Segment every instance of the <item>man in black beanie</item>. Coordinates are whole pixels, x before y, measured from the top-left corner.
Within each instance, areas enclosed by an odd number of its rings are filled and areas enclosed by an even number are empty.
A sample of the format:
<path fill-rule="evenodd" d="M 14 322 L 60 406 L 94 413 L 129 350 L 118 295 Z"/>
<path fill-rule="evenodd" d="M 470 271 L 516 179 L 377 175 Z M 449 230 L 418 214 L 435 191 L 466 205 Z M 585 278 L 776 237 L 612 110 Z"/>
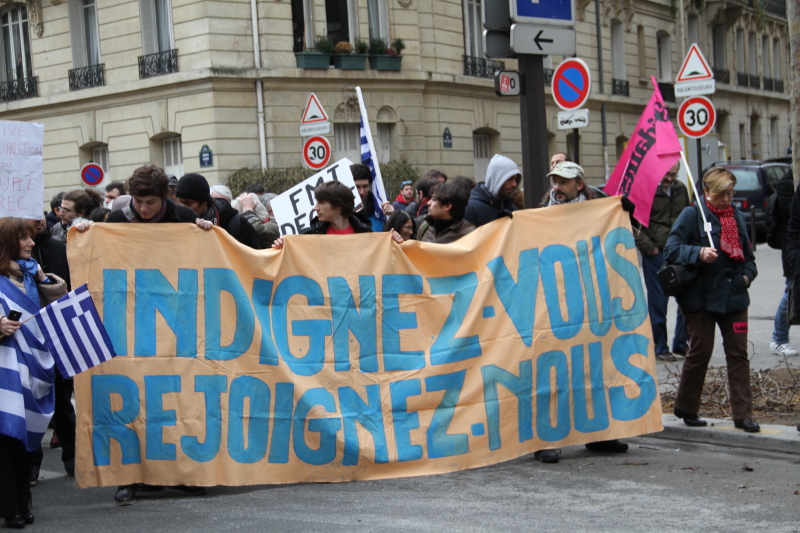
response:
<path fill-rule="evenodd" d="M 178 203 L 193 210 L 201 219 L 210 221 L 214 225 L 224 229 L 239 242 L 254 249 L 260 249 L 260 243 L 257 233 L 251 224 L 238 213 L 225 198 L 212 198 L 210 194 L 210 187 L 205 177 L 195 172 L 183 175 L 178 182 L 175 193 Z"/>

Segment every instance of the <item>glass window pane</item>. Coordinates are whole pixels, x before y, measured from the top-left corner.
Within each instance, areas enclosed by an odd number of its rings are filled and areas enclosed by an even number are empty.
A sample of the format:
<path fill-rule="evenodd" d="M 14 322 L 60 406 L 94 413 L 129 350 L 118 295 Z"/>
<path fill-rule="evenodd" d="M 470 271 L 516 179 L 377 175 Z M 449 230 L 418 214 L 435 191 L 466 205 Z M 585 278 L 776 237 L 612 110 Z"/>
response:
<path fill-rule="evenodd" d="M 19 23 L 12 25 L 12 29 L 13 49 L 15 74 L 14 79 L 19 79 L 24 78 L 24 66 L 22 54 L 22 49 L 20 41 Z"/>
<path fill-rule="evenodd" d="M 96 6 L 94 0 L 83 0 L 84 21 L 87 52 L 87 60 L 89 65 L 96 65 L 100 63 L 99 54 L 99 40 L 96 16 Z"/>
<path fill-rule="evenodd" d="M 26 19 L 22 25 L 22 41 L 24 48 L 24 55 L 25 77 L 32 77 L 32 67 L 30 47 L 30 40 L 28 30 L 28 23 Z"/>
<path fill-rule="evenodd" d="M 168 0 L 155 0 L 155 6 L 156 26 L 159 52 L 164 52 L 171 49 L 171 44 L 169 22 L 170 21 L 169 12 L 170 5 Z"/>
<path fill-rule="evenodd" d="M 3 35 L 4 55 L 6 71 L 5 76 L 6 81 L 10 81 L 14 79 L 13 60 L 12 62 L 13 53 L 9 27 L 8 25 L 3 25 Z"/>
<path fill-rule="evenodd" d="M 756 191 L 760 189 L 758 177 L 756 172 L 742 169 L 728 169 L 733 173 L 736 178 L 735 192 L 747 192 Z"/>

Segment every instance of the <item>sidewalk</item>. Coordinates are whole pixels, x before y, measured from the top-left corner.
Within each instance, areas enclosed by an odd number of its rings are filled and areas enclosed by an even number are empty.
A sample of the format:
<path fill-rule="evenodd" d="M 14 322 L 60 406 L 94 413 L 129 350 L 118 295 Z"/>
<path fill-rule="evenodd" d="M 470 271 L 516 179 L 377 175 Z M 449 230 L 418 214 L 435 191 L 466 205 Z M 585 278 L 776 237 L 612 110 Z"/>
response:
<path fill-rule="evenodd" d="M 664 431 L 647 435 L 649 437 L 708 444 L 731 447 L 748 448 L 766 451 L 800 454 L 800 434 L 794 426 L 773 425 L 761 424 L 761 431 L 757 433 L 746 433 L 742 430 L 734 428 L 732 420 L 726 420 L 703 418 L 708 422 L 708 426 L 699 428 L 686 426 L 683 421 L 671 414 L 662 414 L 662 421 Z"/>

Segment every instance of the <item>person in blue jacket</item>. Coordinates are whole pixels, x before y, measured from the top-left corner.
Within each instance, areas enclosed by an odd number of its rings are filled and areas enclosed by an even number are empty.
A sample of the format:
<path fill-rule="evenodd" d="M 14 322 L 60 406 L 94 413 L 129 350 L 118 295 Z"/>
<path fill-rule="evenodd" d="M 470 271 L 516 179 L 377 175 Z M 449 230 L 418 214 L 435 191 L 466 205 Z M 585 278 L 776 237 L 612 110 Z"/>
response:
<path fill-rule="evenodd" d="M 728 169 L 712 168 L 703 176 L 704 192 L 695 208 L 686 208 L 678 218 L 669 235 L 664 253 L 667 262 L 675 264 L 697 265 L 700 271 L 695 281 L 676 297 L 686 322 L 689 338 L 689 344 L 675 401 L 674 414 L 688 426 L 697 427 L 708 424 L 698 416 L 705 375 L 714 347 L 715 327 L 720 327 L 726 359 L 732 417 L 736 427 L 748 432 L 759 432 L 760 426 L 752 420 L 752 396 L 747 346 L 749 296 L 748 288 L 757 275 L 755 259 L 742 213 L 731 203 L 737 178 Z M 714 246 L 709 246 L 702 218 L 698 209 L 704 210 Z"/>

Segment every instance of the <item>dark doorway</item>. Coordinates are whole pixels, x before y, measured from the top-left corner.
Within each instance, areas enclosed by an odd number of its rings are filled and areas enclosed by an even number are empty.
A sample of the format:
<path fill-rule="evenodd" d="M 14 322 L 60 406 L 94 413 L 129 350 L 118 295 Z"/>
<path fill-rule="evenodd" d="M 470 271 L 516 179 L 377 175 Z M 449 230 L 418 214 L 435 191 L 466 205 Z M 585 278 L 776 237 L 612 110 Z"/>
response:
<path fill-rule="evenodd" d="M 327 33 L 331 41 L 334 45 L 340 41 L 350 41 L 348 17 L 348 9 L 347 0 L 325 0 L 327 24 Z"/>

